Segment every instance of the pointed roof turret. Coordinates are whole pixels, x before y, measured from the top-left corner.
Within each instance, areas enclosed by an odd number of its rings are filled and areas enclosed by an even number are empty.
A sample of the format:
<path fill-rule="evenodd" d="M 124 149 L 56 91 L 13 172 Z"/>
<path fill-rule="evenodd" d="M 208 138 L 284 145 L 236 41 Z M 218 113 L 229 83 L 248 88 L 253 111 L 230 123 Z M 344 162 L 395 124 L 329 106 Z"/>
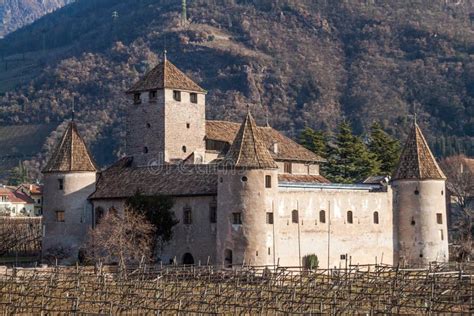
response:
<path fill-rule="evenodd" d="M 176 89 L 203 93 L 207 92 L 197 84 L 174 65 L 165 57 L 163 61 L 147 73 L 126 92 L 129 93 L 141 92 L 145 91 L 164 89 L 164 88 L 171 89 Z"/>
<path fill-rule="evenodd" d="M 43 173 L 56 172 L 79 172 L 81 171 L 94 172 L 98 170 L 82 138 L 79 134 L 75 123 L 72 120 L 69 124 L 60 141 L 56 147 L 51 157 L 43 171 Z"/>
<path fill-rule="evenodd" d="M 447 179 L 438 165 L 418 125 L 415 120 L 413 127 L 408 136 L 400 158 L 398 166 L 393 176 L 393 180 L 402 179 L 426 180 L 429 179 Z"/>
<path fill-rule="evenodd" d="M 252 169 L 274 169 L 278 167 L 264 143 L 261 136 L 254 119 L 249 111 L 236 136 L 224 160 L 225 167 L 247 168 Z"/>

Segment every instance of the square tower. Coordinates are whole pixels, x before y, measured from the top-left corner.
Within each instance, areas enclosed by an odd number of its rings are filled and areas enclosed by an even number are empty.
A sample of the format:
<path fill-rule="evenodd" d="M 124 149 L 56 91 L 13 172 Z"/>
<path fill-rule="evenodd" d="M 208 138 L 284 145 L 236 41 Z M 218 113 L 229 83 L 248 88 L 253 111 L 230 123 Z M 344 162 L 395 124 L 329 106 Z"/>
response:
<path fill-rule="evenodd" d="M 196 157 L 203 157 L 205 152 L 205 91 L 165 58 L 164 61 L 150 71 L 127 91 L 130 99 L 130 104 L 127 111 L 126 154 L 133 157 L 135 166 L 144 166 L 181 161 L 192 154 Z"/>

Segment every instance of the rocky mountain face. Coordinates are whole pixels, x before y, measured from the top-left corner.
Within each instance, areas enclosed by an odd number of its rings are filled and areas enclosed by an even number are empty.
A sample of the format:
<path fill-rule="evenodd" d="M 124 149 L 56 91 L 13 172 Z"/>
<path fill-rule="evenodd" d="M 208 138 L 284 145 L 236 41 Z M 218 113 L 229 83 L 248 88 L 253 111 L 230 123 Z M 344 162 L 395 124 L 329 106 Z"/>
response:
<path fill-rule="evenodd" d="M 123 153 L 124 110 L 128 104 L 123 92 L 142 75 L 157 63 L 166 48 L 170 60 L 208 91 L 207 114 L 209 118 L 241 121 L 249 103 L 259 123 L 268 122 L 294 139 L 305 126 L 332 132 L 342 120 L 349 121 L 357 132 L 363 135 L 374 121 L 380 122 L 386 131 L 403 140 L 416 110 L 421 127 L 438 157 L 459 152 L 474 155 L 474 13 L 469 1 L 353 0 L 337 1 L 315 0 L 200 0 L 188 1 L 186 22 L 182 20 L 181 0 L 79 0 L 11 34 L 0 42 L 0 49 L 4 57 L 0 71 L 0 126 L 54 124 L 60 126 L 45 140 L 42 153 L 33 160 L 38 169 L 65 126 L 62 122 L 70 117 L 71 105 L 75 104 L 77 120 L 99 163 L 105 166 Z"/>
<path fill-rule="evenodd" d="M 52 12 L 57 9 L 62 7 L 66 4 L 73 2 L 70 0 L 3 0 L 0 5 L 0 21 L 2 22 L 0 26 L 0 37 L 3 37 L 12 32 L 20 28 L 33 22 L 44 15 Z"/>

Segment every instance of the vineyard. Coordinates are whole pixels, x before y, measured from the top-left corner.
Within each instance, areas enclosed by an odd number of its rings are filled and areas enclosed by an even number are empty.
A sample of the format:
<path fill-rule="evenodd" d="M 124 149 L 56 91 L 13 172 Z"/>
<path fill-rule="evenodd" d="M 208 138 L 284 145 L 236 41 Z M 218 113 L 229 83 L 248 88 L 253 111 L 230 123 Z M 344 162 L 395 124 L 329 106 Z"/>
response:
<path fill-rule="evenodd" d="M 41 217 L 0 217 L 0 265 L 7 262 L 17 263 L 18 258 L 30 258 L 32 262 L 38 260 L 41 252 L 41 234 L 42 230 L 41 225 Z"/>
<path fill-rule="evenodd" d="M 210 266 L 143 266 L 134 269 L 120 270 L 115 267 L 58 267 L 31 269 L 0 269 L 0 313 L 5 315 L 16 314 L 64 314 L 75 313 L 93 315 L 107 315 L 128 314 L 134 315 L 155 314 L 205 313 L 210 314 L 263 314 L 267 315 L 284 314 L 371 314 L 416 314 L 459 313 L 472 314 L 474 310 L 473 291 L 474 265 L 453 267 L 438 266 L 427 269 L 401 269 L 385 266 L 353 266 L 343 269 L 302 271 L 296 268 L 252 267 L 243 266 L 226 269 Z"/>

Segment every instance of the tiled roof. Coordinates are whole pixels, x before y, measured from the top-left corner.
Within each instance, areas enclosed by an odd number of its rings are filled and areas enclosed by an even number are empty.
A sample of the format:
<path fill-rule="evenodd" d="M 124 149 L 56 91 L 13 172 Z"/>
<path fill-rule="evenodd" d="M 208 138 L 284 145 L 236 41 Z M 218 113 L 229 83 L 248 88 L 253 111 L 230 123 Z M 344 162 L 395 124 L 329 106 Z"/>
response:
<path fill-rule="evenodd" d="M 168 89 L 175 89 L 199 92 L 207 92 L 203 89 L 169 61 L 165 60 L 159 64 L 147 73 L 126 92 L 129 93 L 140 92 L 144 91 L 155 90 L 167 88 Z"/>
<path fill-rule="evenodd" d="M 237 134 L 233 142 L 222 163 L 223 167 L 251 168 L 260 169 L 266 169 L 279 168 L 266 146 L 261 135 L 261 131 L 258 128 L 250 112 L 249 111 Z"/>
<path fill-rule="evenodd" d="M 398 179 L 414 179 L 418 180 L 431 179 L 445 179 L 446 177 L 438 165 L 418 125 L 414 123 L 413 127 L 409 134 L 400 158 L 398 166 L 392 178 L 395 180 Z"/>
<path fill-rule="evenodd" d="M 43 170 L 43 173 L 54 172 L 88 171 L 92 172 L 97 170 L 96 166 L 83 140 L 77 130 L 75 123 L 71 121 L 68 126 L 62 138 L 56 147 L 47 165 Z"/>
<path fill-rule="evenodd" d="M 174 164 L 151 167 L 131 167 L 132 158 L 123 158 L 109 168 L 100 173 L 96 185 L 96 190 L 89 198 L 94 199 L 121 198 L 130 197 L 138 191 L 145 195 L 195 196 L 198 195 L 213 195 L 217 194 L 217 172 L 214 165 L 180 165 Z"/>
<path fill-rule="evenodd" d="M 279 174 L 278 177 L 279 182 L 296 183 L 330 183 L 330 181 L 324 177 L 320 175 L 308 175 L 286 174 Z"/>
<path fill-rule="evenodd" d="M 270 153 L 275 160 L 279 160 L 309 162 L 324 162 L 325 160 L 292 140 L 271 127 L 258 127 L 262 139 L 266 148 L 270 149 Z M 208 120 L 206 123 L 206 139 L 224 142 L 231 144 L 235 138 L 240 126 L 240 124 L 232 122 Z M 272 149 L 274 143 L 277 143 L 278 147 L 277 153 L 273 152 Z"/>
<path fill-rule="evenodd" d="M 12 203 L 18 203 L 33 204 L 34 200 L 27 195 L 20 191 L 15 191 L 8 187 L 0 187 L 0 196 L 6 196 L 7 198 L 7 202 Z"/>

